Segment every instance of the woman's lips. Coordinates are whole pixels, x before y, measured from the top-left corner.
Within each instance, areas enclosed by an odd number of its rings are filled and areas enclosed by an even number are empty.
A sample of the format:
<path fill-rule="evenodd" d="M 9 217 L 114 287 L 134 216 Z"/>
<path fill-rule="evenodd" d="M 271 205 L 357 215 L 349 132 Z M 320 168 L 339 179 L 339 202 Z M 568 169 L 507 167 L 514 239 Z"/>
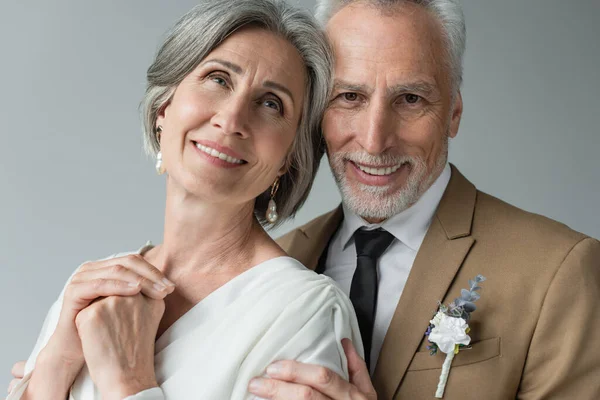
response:
<path fill-rule="evenodd" d="M 221 154 L 224 154 L 224 156 L 238 161 L 247 162 L 242 155 L 236 152 L 232 149 L 228 147 L 219 144 L 213 141 L 205 140 L 197 140 L 193 141 L 196 145 L 200 145 L 202 147 L 207 148 Z"/>
<path fill-rule="evenodd" d="M 240 167 L 248 163 L 244 160 L 235 158 L 223 152 L 221 152 L 215 149 L 196 142 L 191 142 L 196 152 L 205 160 L 216 166 L 227 168 L 235 168 Z"/>

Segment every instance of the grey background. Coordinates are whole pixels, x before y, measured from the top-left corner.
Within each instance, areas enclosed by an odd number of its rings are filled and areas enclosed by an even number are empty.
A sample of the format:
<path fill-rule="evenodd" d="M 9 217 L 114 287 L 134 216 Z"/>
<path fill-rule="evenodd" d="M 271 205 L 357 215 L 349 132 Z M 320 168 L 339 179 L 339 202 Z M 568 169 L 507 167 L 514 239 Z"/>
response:
<path fill-rule="evenodd" d="M 143 156 L 137 108 L 144 89 L 145 71 L 164 32 L 177 18 L 195 4 L 195 0 L 161 1 L 156 0 L 82 1 L 2 0 L 0 19 L 0 123 L 0 390 L 8 384 L 11 364 L 28 356 L 46 312 L 72 270 L 83 261 L 137 248 L 147 240 L 160 241 L 164 206 L 164 178 L 155 176 L 152 161 Z M 600 72 L 600 2 L 594 0 L 563 1 L 559 0 L 463 0 L 469 30 L 463 93 L 465 111 L 459 135 L 451 144 L 451 159 L 479 188 L 523 208 L 555 218 L 586 234 L 600 238 L 599 114 Z M 294 221 L 273 233 L 279 235 L 336 206 L 340 198 L 324 161 L 309 201 Z M 312 9 L 315 1 L 301 1 L 301 5 Z"/>

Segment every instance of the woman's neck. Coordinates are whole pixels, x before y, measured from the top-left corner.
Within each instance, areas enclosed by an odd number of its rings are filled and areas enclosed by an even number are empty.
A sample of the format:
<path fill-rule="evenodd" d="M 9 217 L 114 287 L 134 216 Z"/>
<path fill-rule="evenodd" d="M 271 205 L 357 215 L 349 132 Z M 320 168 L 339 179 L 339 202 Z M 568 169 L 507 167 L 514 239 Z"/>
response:
<path fill-rule="evenodd" d="M 238 274 L 255 264 L 258 250 L 268 237 L 255 219 L 253 213 L 253 204 L 237 205 L 204 202 L 185 193 L 181 193 L 175 190 L 170 190 L 167 196 L 163 242 L 152 255 L 152 262 L 167 275 L 175 274 L 179 275 L 193 272 Z"/>

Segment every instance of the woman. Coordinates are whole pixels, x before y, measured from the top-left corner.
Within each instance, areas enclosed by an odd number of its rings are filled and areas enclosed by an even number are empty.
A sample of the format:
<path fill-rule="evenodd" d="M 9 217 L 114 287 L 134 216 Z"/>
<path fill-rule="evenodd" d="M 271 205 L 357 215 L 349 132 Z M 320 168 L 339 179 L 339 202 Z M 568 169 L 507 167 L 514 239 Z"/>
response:
<path fill-rule="evenodd" d="M 328 278 L 314 274 L 289 257 L 271 239 L 260 224 L 274 225 L 293 215 L 307 197 L 320 159 L 319 117 L 326 104 L 330 63 L 325 40 L 310 17 L 276 0 L 207 0 L 185 15 L 170 32 L 148 72 L 148 87 L 143 103 L 146 148 L 157 157 L 156 171 L 168 174 L 164 242 L 157 246 L 147 245 L 135 252 L 119 254 L 78 268 L 51 309 L 27 366 L 25 376 L 8 399 L 66 398 L 77 399 L 240 399 L 249 398 L 248 385 L 252 377 L 262 375 L 267 365 L 280 358 L 321 364 L 348 378 L 341 338 L 361 340 L 350 303 Z"/>

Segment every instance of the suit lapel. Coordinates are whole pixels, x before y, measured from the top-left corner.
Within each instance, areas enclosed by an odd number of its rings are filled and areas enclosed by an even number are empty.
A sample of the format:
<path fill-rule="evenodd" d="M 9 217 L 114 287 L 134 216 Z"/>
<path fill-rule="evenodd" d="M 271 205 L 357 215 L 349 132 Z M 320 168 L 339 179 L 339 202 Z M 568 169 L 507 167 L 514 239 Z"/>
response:
<path fill-rule="evenodd" d="M 438 301 L 442 301 L 474 242 L 470 232 L 476 197 L 476 188 L 452 165 L 452 177 L 417 255 L 384 341 L 373 377 L 373 383 L 380 399 L 392 399 L 398 388 L 415 353 L 418 349 L 430 320 L 437 309 Z"/>
<path fill-rule="evenodd" d="M 319 260 L 326 248 L 330 240 L 337 230 L 343 218 L 343 210 L 341 205 L 332 211 L 316 219 L 301 229 L 297 230 L 289 247 L 288 254 L 292 257 L 298 260 L 308 268 L 314 271 L 318 265 Z"/>

